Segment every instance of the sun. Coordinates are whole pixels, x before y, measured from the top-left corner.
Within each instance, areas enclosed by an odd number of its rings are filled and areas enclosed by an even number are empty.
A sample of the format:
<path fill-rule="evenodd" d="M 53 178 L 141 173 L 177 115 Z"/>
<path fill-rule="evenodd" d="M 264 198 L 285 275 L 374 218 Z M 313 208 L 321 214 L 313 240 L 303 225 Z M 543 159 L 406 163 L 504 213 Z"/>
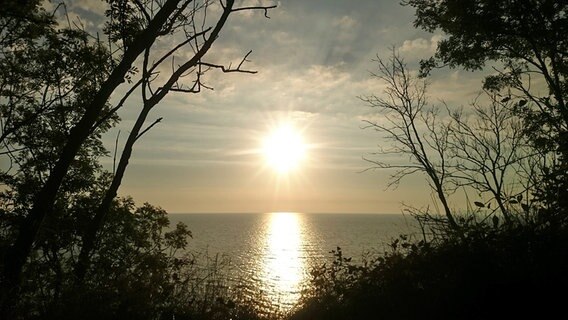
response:
<path fill-rule="evenodd" d="M 275 129 L 264 139 L 262 152 L 268 165 L 274 169 L 277 172 L 282 174 L 287 173 L 297 168 L 300 163 L 304 160 L 307 147 L 302 138 L 301 133 L 289 124 L 284 124 Z"/>

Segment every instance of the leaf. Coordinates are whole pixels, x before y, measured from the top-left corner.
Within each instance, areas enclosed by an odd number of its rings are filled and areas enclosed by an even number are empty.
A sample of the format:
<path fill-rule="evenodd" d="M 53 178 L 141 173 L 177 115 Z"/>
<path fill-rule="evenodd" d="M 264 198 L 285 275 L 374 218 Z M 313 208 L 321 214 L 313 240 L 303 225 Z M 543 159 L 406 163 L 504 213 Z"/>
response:
<path fill-rule="evenodd" d="M 502 99 L 501 102 L 504 103 L 510 100 L 512 98 L 508 97 L 506 97 Z"/>
<path fill-rule="evenodd" d="M 509 201 L 509 203 L 514 204 L 518 204 L 519 203 L 515 198 L 511 198 Z"/>
<path fill-rule="evenodd" d="M 486 206 L 482 203 L 477 201 L 476 201 L 473 203 L 478 207 L 482 208 Z"/>
<path fill-rule="evenodd" d="M 527 102 L 527 100 L 523 99 L 518 102 L 518 106 L 520 107 L 524 106 Z"/>
<path fill-rule="evenodd" d="M 520 194 L 518 195 L 517 196 L 517 201 L 520 201 L 518 202 L 522 201 L 523 197 L 523 196 L 524 195 Z"/>

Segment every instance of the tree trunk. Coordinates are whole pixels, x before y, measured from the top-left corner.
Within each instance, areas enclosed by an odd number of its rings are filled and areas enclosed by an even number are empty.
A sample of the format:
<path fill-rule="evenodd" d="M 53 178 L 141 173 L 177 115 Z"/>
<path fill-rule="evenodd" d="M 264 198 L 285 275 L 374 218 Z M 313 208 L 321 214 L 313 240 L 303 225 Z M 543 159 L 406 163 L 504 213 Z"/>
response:
<path fill-rule="evenodd" d="M 133 63 L 146 47 L 151 46 L 165 22 L 171 14 L 177 7 L 179 0 L 168 0 L 143 32 L 136 36 L 130 47 L 126 51 L 121 61 L 98 91 L 79 122 L 71 129 L 68 140 L 62 151 L 60 156 L 45 184 L 37 194 L 31 210 L 21 226 L 20 231 L 13 246 L 9 248 L 4 258 L 4 263 L 1 304 L 2 312 L 7 312 L 11 301 L 17 293 L 22 269 L 31 251 L 33 244 L 45 218 L 52 214 L 57 193 L 72 161 L 83 143 L 90 134 L 92 127 L 100 116 L 103 109 L 111 94 L 124 80 L 125 75 L 130 69 Z"/>
<path fill-rule="evenodd" d="M 459 230 L 459 226 L 455 220 L 452 213 L 444 193 L 442 187 L 440 183 L 437 179 L 434 179 L 437 195 L 443 206 L 445 214 L 448 220 L 450 227 L 454 230 Z"/>
<path fill-rule="evenodd" d="M 83 237 L 83 243 L 75 269 L 76 285 L 82 285 L 90 264 L 90 256 L 95 247 L 97 234 L 102 227 L 113 201 L 116 196 L 130 159 L 134 145 L 140 135 L 140 131 L 147 118 L 150 111 L 154 107 L 163 99 L 182 74 L 191 68 L 195 67 L 210 48 L 213 43 L 217 38 L 222 28 L 226 22 L 231 12 L 234 2 L 233 0 L 227 0 L 224 11 L 212 32 L 195 56 L 176 70 L 159 92 L 146 101 L 128 137 L 111 184 L 96 212 Z"/>
<path fill-rule="evenodd" d="M 129 162 L 132 152 L 134 143 L 136 142 L 139 133 L 153 105 L 145 105 L 138 117 L 136 122 L 130 133 L 118 164 L 117 169 L 110 186 L 106 192 L 101 203 L 97 209 L 93 218 L 89 224 L 83 238 L 83 244 L 79 255 L 77 264 L 75 268 L 76 282 L 77 285 L 82 285 L 85 276 L 89 266 L 91 253 L 95 247 L 96 236 L 98 231 L 102 228 L 105 218 L 111 206 L 112 202 L 116 195 Z"/>

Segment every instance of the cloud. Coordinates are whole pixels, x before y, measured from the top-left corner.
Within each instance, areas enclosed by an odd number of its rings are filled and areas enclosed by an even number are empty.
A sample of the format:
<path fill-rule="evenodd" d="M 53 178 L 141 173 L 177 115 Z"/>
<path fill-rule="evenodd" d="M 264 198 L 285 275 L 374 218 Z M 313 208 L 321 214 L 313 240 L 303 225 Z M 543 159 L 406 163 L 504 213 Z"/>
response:
<path fill-rule="evenodd" d="M 278 31 L 274 33 L 273 32 L 272 38 L 278 45 L 282 45 L 289 46 L 296 45 L 299 43 L 299 39 L 293 35 L 288 32 L 282 31 Z"/>
<path fill-rule="evenodd" d="M 340 18 L 335 20 L 333 24 L 334 26 L 338 27 L 342 30 L 352 30 L 356 25 L 357 27 L 358 23 L 356 20 L 349 16 L 345 15 Z"/>
<path fill-rule="evenodd" d="M 412 53 L 417 55 L 422 54 L 428 54 L 430 55 L 434 53 L 437 47 L 438 43 L 442 38 L 442 35 L 435 35 L 428 39 L 422 38 L 418 38 L 411 40 L 405 40 L 398 50 L 403 53 Z"/>
<path fill-rule="evenodd" d="M 105 1 L 80 0 L 76 0 L 68 2 L 70 10 L 81 10 L 85 12 L 89 12 L 95 15 L 103 16 L 106 9 L 107 9 L 107 5 Z"/>
<path fill-rule="evenodd" d="M 294 1 L 290 0 L 268 13 L 271 19 L 264 18 L 262 10 L 247 14 L 240 12 L 232 16 L 204 61 L 223 65 L 238 64 L 249 50 L 254 50 L 243 67 L 258 71 L 257 75 L 226 73 L 211 69 L 202 79 L 215 90 L 205 90 L 197 95 L 171 93 L 152 112 L 148 121 L 163 116 L 164 120 L 144 136 L 135 147 L 134 166 L 130 169 L 133 185 L 137 185 L 136 179 L 146 179 L 169 190 L 169 185 L 190 186 L 198 192 L 209 185 L 214 196 L 221 186 L 227 195 L 236 197 L 243 188 L 243 178 L 254 174 L 255 166 L 262 166 L 261 159 L 251 153 L 274 122 L 284 119 L 292 121 L 304 131 L 306 140 L 313 144 L 311 170 L 320 170 L 321 176 L 312 180 L 317 184 L 324 177 L 328 177 L 322 190 L 333 186 L 342 192 L 360 187 L 365 179 L 366 189 L 376 177 L 357 173 L 369 165 L 360 159 L 374 150 L 377 144 L 384 143 L 381 133 L 361 129 L 363 119 L 376 116 L 356 96 L 373 93 L 380 94 L 385 85 L 370 77 L 368 71 L 375 67 L 371 60 L 376 53 L 398 42 L 401 53 L 414 61 L 431 56 L 441 37 L 412 29 L 412 11 L 388 1 L 361 1 L 356 3 L 345 1 Z M 475 81 L 469 74 L 456 73 L 453 80 L 448 71 L 439 71 L 432 81 L 430 93 L 434 100 L 440 95 L 454 100 L 464 97 L 463 92 L 470 92 Z M 124 139 L 140 106 L 134 98 L 121 114 L 125 120 L 121 125 Z M 385 185 L 378 181 L 375 189 L 367 191 L 370 199 Z M 117 129 L 106 139 L 112 150 Z M 253 1 L 237 5 L 242 6 L 261 3 Z M 156 172 L 172 171 L 167 177 Z M 214 23 L 214 9 L 208 22 Z M 254 183 L 250 190 L 262 190 Z M 334 174 L 340 171 L 345 175 L 340 178 Z M 183 192 L 172 190 L 183 199 Z M 188 201 L 178 212 L 190 206 Z M 163 76 L 171 71 L 164 67 Z M 152 179 L 148 178 L 153 169 Z"/>

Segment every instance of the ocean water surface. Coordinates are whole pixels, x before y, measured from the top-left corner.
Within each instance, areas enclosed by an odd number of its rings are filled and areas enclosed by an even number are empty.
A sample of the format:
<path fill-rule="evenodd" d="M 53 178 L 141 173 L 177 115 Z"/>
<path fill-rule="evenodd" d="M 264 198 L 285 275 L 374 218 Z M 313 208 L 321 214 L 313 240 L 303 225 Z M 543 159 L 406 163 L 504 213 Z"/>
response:
<path fill-rule="evenodd" d="M 172 223 L 184 222 L 192 232 L 193 238 L 190 242 L 190 251 L 205 252 L 210 256 L 219 254 L 228 256 L 231 261 L 233 276 L 242 280 L 257 291 L 264 292 L 268 299 L 286 309 L 295 304 L 300 296 L 300 290 L 309 278 L 309 269 L 331 259 L 330 251 L 340 246 L 344 256 L 358 260 L 368 253 L 383 252 L 387 242 L 402 233 L 406 234 L 418 232 L 413 218 L 399 214 L 308 214 L 288 212 L 275 212 L 259 214 L 173 214 L 169 216 Z"/>

